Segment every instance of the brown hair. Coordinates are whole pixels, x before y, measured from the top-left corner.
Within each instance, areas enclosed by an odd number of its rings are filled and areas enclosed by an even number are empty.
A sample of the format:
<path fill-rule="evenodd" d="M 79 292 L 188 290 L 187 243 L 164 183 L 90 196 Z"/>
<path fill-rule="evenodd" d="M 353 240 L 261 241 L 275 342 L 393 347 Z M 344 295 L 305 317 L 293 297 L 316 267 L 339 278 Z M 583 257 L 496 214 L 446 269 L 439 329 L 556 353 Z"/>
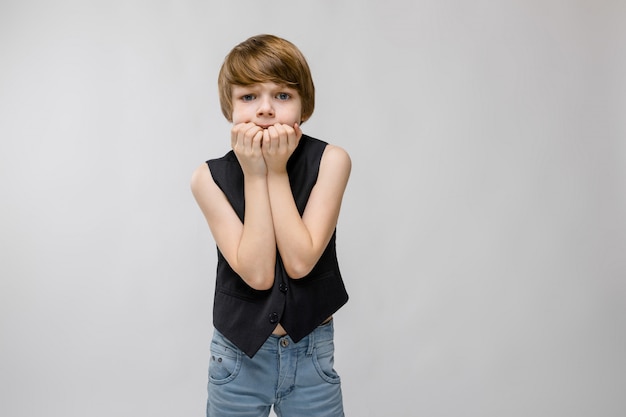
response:
<path fill-rule="evenodd" d="M 300 96 L 302 103 L 301 121 L 305 121 L 313 114 L 315 97 L 314 85 L 308 64 L 299 49 L 289 41 L 272 35 L 258 35 L 250 38 L 234 47 L 226 57 L 218 75 L 218 85 L 221 110 L 228 121 L 232 121 L 232 85 L 239 85 L 245 86 L 258 83 L 271 82 L 287 86 L 296 90 Z"/>

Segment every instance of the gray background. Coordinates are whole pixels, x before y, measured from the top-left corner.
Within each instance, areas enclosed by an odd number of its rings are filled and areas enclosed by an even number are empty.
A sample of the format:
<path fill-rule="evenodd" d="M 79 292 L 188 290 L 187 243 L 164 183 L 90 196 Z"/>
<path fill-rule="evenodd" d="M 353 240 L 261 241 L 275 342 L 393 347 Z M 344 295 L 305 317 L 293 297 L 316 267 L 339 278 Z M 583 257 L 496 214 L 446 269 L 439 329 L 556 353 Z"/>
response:
<path fill-rule="evenodd" d="M 336 316 L 336 366 L 343 378 L 346 413 L 350 416 L 623 416 L 626 411 L 626 139 L 626 54 L 625 3 L 620 1 L 312 1 L 16 1 L 0 2 L 0 413 L 3 417 L 62 416 L 203 416 L 215 261 L 214 242 L 189 190 L 190 173 L 204 160 L 227 152 L 230 128 L 219 111 L 215 78 L 224 55 L 237 43 L 256 33 L 274 33 L 295 42 L 309 59 L 318 91 L 316 111 L 304 132 L 347 148 L 353 159 L 353 171 L 340 220 L 338 241 L 344 277 L 352 299 Z"/>

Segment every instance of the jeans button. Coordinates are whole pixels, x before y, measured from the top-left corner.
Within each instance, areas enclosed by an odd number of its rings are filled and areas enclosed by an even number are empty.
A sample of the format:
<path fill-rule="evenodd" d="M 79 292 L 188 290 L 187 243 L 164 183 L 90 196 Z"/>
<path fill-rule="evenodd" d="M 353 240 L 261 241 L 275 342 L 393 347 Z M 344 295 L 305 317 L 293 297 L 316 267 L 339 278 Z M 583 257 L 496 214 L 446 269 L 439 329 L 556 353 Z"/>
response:
<path fill-rule="evenodd" d="M 289 340 L 287 338 L 283 338 L 280 343 L 283 348 L 286 348 L 289 344 Z"/>

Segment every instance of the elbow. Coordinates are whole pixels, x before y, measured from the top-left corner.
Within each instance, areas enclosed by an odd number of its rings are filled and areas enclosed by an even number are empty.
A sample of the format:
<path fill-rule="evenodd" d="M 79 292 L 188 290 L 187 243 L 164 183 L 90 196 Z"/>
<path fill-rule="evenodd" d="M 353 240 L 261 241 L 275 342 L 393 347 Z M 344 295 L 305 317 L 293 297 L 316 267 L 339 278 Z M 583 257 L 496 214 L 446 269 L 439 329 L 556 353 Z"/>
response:
<path fill-rule="evenodd" d="M 274 272 L 272 269 L 271 273 L 251 273 L 243 275 L 240 275 L 245 282 L 254 290 L 263 291 L 271 289 L 274 283 Z"/>
<path fill-rule="evenodd" d="M 253 289 L 259 291 L 263 291 L 271 289 L 273 285 L 274 281 L 274 277 L 272 275 L 271 279 L 263 278 L 248 280 L 247 281 L 248 285 Z"/>
<path fill-rule="evenodd" d="M 288 276 L 293 279 L 300 279 L 305 277 L 310 274 L 310 273 L 315 265 L 316 264 L 312 264 L 304 262 L 291 262 L 289 263 L 285 262 L 284 264 L 285 270 Z"/>
<path fill-rule="evenodd" d="M 238 257 L 233 269 L 248 286 L 255 290 L 262 291 L 271 289 L 274 283 L 275 269 L 275 258 L 267 257 L 267 258 L 255 256 L 251 259 Z"/>

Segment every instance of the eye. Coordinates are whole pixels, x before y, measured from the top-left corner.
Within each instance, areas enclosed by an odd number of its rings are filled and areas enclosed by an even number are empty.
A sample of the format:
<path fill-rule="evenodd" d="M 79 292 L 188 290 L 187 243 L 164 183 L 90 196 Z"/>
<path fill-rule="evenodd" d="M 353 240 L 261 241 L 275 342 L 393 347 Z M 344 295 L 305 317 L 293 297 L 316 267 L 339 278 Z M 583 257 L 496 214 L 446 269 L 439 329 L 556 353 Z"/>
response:
<path fill-rule="evenodd" d="M 250 101 L 254 100 L 255 96 L 252 94 L 246 94 L 241 97 L 242 102 L 243 101 Z"/>
<path fill-rule="evenodd" d="M 284 93 L 278 93 L 276 97 L 278 99 L 283 101 L 286 100 L 287 100 L 292 97 L 291 96 L 290 94 L 286 93 L 282 92 Z"/>

